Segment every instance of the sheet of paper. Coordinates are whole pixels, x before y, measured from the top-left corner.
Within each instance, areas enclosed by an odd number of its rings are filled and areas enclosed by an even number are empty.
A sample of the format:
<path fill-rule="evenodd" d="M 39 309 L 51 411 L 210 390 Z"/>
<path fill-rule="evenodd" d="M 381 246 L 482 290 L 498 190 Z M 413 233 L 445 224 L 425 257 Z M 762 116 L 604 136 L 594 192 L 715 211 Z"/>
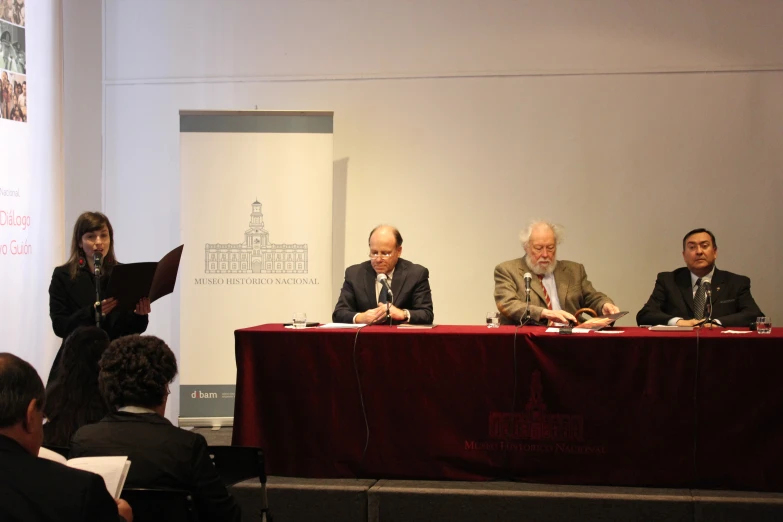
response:
<path fill-rule="evenodd" d="M 595 332 L 599 334 L 620 334 L 624 333 L 624 331 L 614 330 L 599 330 Z"/>
<path fill-rule="evenodd" d="M 361 324 L 339 323 L 327 323 L 322 325 L 317 328 L 332 329 L 355 329 L 363 327 L 367 325 Z"/>
<path fill-rule="evenodd" d="M 748 330 L 744 331 L 728 330 L 724 330 L 720 333 L 727 334 L 740 334 L 740 335 L 744 334 L 748 334 L 753 333 L 752 331 Z"/>
<path fill-rule="evenodd" d="M 67 464 L 70 467 L 98 474 L 103 478 L 108 491 L 115 499 L 118 498 L 124 484 L 130 464 L 130 460 L 123 456 L 121 457 L 87 457 L 70 459 Z"/>

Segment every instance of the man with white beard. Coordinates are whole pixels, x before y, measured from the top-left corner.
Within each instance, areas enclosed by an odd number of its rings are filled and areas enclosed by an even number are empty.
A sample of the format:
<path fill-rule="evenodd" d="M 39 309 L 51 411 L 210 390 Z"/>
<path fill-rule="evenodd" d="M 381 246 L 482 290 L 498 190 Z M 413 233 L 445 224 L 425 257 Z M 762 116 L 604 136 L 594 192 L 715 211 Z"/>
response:
<path fill-rule="evenodd" d="M 520 324 L 526 308 L 524 275 L 529 272 L 532 276 L 530 283 L 530 316 L 532 324 L 565 323 L 578 323 L 573 313 L 582 308 L 590 308 L 602 315 L 617 313 L 619 309 L 608 296 L 595 290 L 588 279 L 583 265 L 569 261 L 557 260 L 556 253 L 562 234 L 562 227 L 543 221 L 533 221 L 520 235 L 520 240 L 525 251 L 525 256 L 496 265 L 494 273 L 495 285 L 494 295 L 502 324 Z"/>

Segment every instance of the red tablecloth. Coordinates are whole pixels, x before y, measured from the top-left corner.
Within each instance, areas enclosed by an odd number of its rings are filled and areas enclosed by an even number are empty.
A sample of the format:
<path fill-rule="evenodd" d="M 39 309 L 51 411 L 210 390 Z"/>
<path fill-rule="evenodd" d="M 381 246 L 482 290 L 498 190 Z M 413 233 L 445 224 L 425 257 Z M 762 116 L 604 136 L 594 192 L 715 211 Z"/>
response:
<path fill-rule="evenodd" d="M 265 447 L 269 474 L 308 477 L 361 477 L 478 480 L 495 478 L 539 482 L 674 487 L 703 487 L 783 491 L 783 335 L 777 328 L 771 335 L 734 335 L 713 331 L 663 333 L 628 327 L 620 334 L 549 334 L 536 327 L 515 327 L 441 326 L 426 331 L 377 326 L 357 331 L 313 329 L 294 331 L 277 324 L 236 330 L 237 389 L 233 443 Z"/>

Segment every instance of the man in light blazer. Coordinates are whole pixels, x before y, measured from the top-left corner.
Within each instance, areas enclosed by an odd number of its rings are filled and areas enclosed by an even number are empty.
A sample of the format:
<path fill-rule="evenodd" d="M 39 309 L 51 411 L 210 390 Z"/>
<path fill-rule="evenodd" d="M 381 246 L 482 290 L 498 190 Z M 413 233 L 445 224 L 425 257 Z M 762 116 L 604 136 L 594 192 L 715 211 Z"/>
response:
<path fill-rule="evenodd" d="M 750 289 L 750 279 L 744 276 L 721 270 L 715 266 L 718 250 L 714 234 L 702 227 L 688 232 L 683 239 L 683 258 L 687 266 L 668 272 L 662 272 L 658 274 L 653 292 L 648 301 L 637 315 L 637 324 L 642 325 L 666 325 L 695 326 L 705 321 L 704 312 L 698 313 L 694 304 L 698 288 L 703 279 L 709 278 L 711 282 L 712 317 L 717 324 L 724 326 L 748 326 L 763 314 L 753 298 Z"/>
<path fill-rule="evenodd" d="M 525 251 L 525 256 L 501 263 L 495 267 L 494 275 L 495 283 L 494 297 L 501 316 L 501 324 L 520 324 L 526 310 L 524 274 L 531 273 L 530 316 L 532 322 L 540 324 L 578 322 L 573 314 L 581 308 L 590 308 L 599 314 L 605 315 L 619 312 L 619 308 L 604 294 L 595 290 L 588 279 L 583 265 L 574 262 L 558 260 L 556 256 L 557 247 L 561 240 L 562 230 L 560 226 L 541 221 L 534 221 L 520 235 L 520 240 Z"/>
<path fill-rule="evenodd" d="M 402 237 L 396 228 L 386 225 L 380 225 L 371 232 L 369 238 L 369 260 L 346 269 L 345 280 L 332 316 L 333 322 L 363 324 L 382 323 L 388 320 L 387 310 L 392 321 L 396 323 L 431 324 L 434 316 L 431 292 L 428 279 L 429 273 L 425 267 L 400 258 L 402 250 Z M 384 274 L 390 282 L 392 298 L 387 298 L 388 294 L 382 283 L 377 280 L 379 274 Z"/>

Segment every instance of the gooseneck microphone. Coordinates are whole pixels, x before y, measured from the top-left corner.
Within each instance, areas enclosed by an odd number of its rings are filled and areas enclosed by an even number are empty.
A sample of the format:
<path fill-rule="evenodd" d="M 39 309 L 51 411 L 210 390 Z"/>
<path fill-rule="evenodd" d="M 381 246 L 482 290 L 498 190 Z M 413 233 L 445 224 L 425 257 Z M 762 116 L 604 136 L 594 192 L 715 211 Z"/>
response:
<path fill-rule="evenodd" d="M 392 319 L 390 313 L 390 308 L 393 302 L 393 293 L 390 287 L 386 274 L 380 273 L 376 275 L 376 281 L 380 282 L 387 290 L 386 313 L 386 318 L 388 319 L 390 327 L 392 324 Z"/>
<path fill-rule="evenodd" d="M 93 257 L 94 263 L 94 272 L 96 276 L 100 276 L 102 267 L 102 261 L 103 255 L 99 252 L 95 252 Z"/>
<path fill-rule="evenodd" d="M 102 253 L 98 252 L 94 252 L 93 258 L 94 264 L 95 286 L 96 300 L 94 305 L 95 315 L 95 322 L 97 327 L 100 327 L 100 324 L 102 316 L 101 302 L 100 287 L 101 272 L 102 266 Z"/>
<path fill-rule="evenodd" d="M 531 288 L 532 276 L 528 271 L 524 275 L 525 292 L 526 292 L 527 298 L 529 301 L 529 296 Z"/>
<path fill-rule="evenodd" d="M 702 280 L 702 286 L 705 292 L 705 307 L 703 316 L 708 324 L 712 322 L 712 304 L 711 283 L 711 279 L 708 277 L 703 277 Z"/>
<path fill-rule="evenodd" d="M 391 299 L 392 293 L 392 291 L 389 284 L 387 275 L 385 274 L 381 273 L 376 275 L 376 280 L 379 282 L 385 287 L 386 287 L 388 293 Z"/>

